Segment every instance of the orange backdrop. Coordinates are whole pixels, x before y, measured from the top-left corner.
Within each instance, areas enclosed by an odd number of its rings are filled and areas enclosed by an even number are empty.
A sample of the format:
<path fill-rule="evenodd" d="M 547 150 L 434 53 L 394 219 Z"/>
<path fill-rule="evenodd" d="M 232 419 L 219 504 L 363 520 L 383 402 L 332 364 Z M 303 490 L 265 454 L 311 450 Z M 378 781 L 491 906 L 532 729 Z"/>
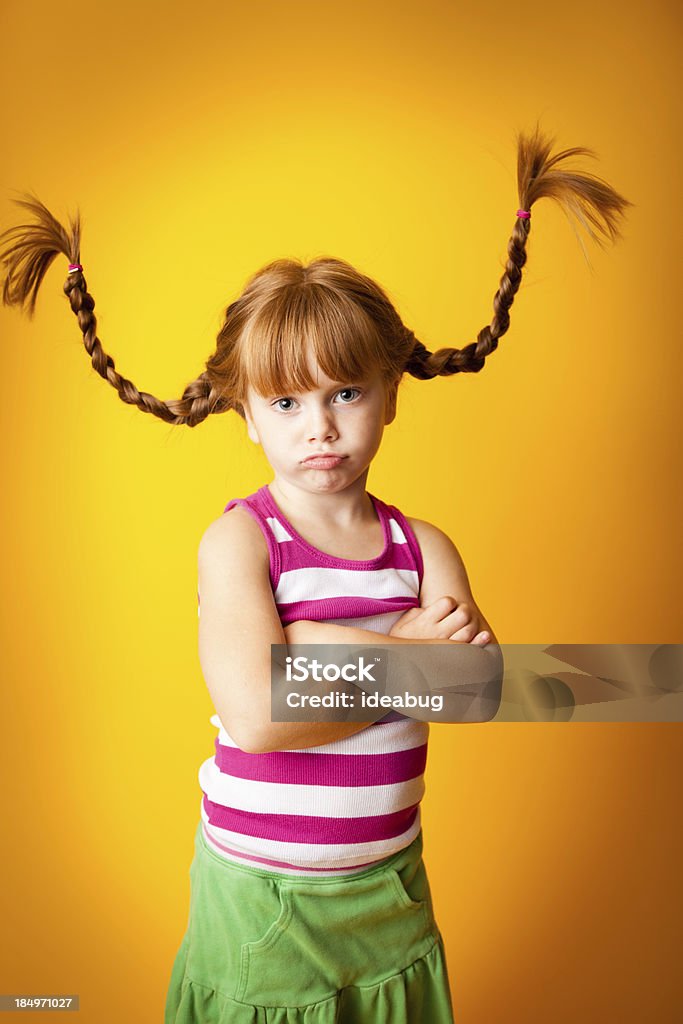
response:
<path fill-rule="evenodd" d="M 203 369 L 226 307 L 255 269 L 276 256 L 337 254 L 383 283 L 407 323 L 429 348 L 469 343 L 488 320 L 517 206 L 514 133 L 539 119 L 563 146 L 586 145 L 598 151 L 600 164 L 584 163 L 634 202 L 620 246 L 608 252 L 590 248 L 591 270 L 562 212 L 545 200 L 535 207 L 527 267 L 508 333 L 480 374 L 402 385 L 398 419 L 388 430 L 368 482 L 373 493 L 449 531 L 465 559 L 475 596 L 503 643 L 680 643 L 681 418 L 678 295 L 679 171 L 680 11 L 672 2 L 596 4 L 398 2 L 261 4 L 110 2 L 79 8 L 4 0 L 0 44 L 4 143 L 0 229 L 23 219 L 11 197 L 32 188 L 60 219 L 79 207 L 83 218 L 82 257 L 104 347 L 139 388 L 170 399 Z M 216 416 L 196 429 L 173 428 L 124 405 L 91 368 L 62 289 L 68 262 L 60 256 L 45 280 L 34 321 L 2 309 L 2 562 L 4 918 L 0 989 L 5 993 L 80 993 L 84 1022 L 160 1021 L 170 969 L 187 920 L 193 835 L 199 811 L 198 765 L 213 749 L 212 707 L 196 655 L 196 548 L 203 530 L 233 496 L 248 494 L 270 478 L 236 415 Z M 458 1024 L 672 1021 L 678 968 L 674 941 L 680 725 L 433 725 L 424 812 L 425 856 L 447 949 Z"/>

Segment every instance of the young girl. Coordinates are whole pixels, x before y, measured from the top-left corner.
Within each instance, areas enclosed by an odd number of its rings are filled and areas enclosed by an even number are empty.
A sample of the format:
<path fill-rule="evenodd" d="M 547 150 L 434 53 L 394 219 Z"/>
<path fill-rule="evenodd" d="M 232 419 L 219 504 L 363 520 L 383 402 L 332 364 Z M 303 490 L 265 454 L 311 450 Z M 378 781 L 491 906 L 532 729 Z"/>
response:
<path fill-rule="evenodd" d="M 58 251 L 72 260 L 64 287 L 96 370 L 116 388 L 122 400 L 171 423 L 195 426 L 211 414 L 234 409 L 244 419 L 250 439 L 263 447 L 273 478 L 246 498 L 234 498 L 204 533 L 199 546 L 199 645 L 202 670 L 217 713 L 215 753 L 200 765 L 201 807 L 190 874 L 192 889 L 188 925 L 173 966 L 166 1002 L 165 1024 L 448 1024 L 453 1021 L 446 962 L 423 861 L 420 811 L 429 725 L 394 712 L 375 722 L 272 722 L 270 714 L 271 644 L 326 643 L 495 643 L 494 632 L 474 600 L 465 568 L 453 541 L 434 525 L 408 517 L 366 490 L 369 467 L 396 412 L 397 388 L 404 372 L 421 379 L 480 370 L 509 325 L 509 310 L 521 280 L 533 202 L 548 195 L 579 219 L 596 241 L 619 238 L 617 226 L 629 202 L 595 176 L 565 169 L 566 158 L 591 151 L 576 148 L 551 156 L 552 143 L 539 130 L 518 139 L 518 184 L 520 201 L 491 321 L 467 347 L 429 352 L 407 328 L 380 286 L 339 259 L 318 258 L 306 266 L 294 260 L 275 260 L 252 277 L 240 297 L 228 306 L 215 351 L 179 400 L 163 402 L 122 377 L 101 345 L 80 259 L 79 217 L 65 230 L 36 198 L 21 200 L 39 222 L 6 231 L 4 302 L 25 306 L 31 316 L 42 278 Z M 469 720 L 484 720 L 492 714 L 474 710 Z"/>

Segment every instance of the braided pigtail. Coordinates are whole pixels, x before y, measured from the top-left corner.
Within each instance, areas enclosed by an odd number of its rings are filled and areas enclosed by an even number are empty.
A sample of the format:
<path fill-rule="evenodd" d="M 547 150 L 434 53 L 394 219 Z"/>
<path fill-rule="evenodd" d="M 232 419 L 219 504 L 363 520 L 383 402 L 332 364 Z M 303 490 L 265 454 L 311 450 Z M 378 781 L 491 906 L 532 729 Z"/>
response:
<path fill-rule="evenodd" d="M 545 137 L 538 127 L 530 135 L 518 135 L 518 189 L 520 205 L 507 251 L 505 270 L 493 301 L 494 319 L 478 333 L 477 340 L 462 349 L 444 348 L 431 353 L 404 324 L 381 287 L 343 261 L 322 256 L 305 266 L 298 260 L 274 260 L 252 276 L 239 298 L 227 307 L 214 352 L 207 359 L 204 371 L 185 388 L 180 399 L 163 401 L 137 387 L 117 372 L 112 358 L 105 353 L 96 334 L 95 301 L 88 292 L 80 260 L 80 220 L 78 214 L 65 229 L 36 197 L 26 194 L 16 202 L 33 213 L 36 222 L 15 227 L 0 235 L 6 244 L 0 255 L 6 269 L 2 303 L 25 308 L 32 317 L 40 284 L 53 259 L 62 252 L 71 261 L 64 289 L 83 335 L 84 344 L 96 371 L 116 389 L 121 400 L 172 424 L 195 426 L 212 414 L 234 409 L 243 418 L 245 400 L 251 387 L 264 396 L 314 386 L 302 354 L 309 342 L 323 371 L 336 380 L 360 379 L 367 371 L 378 370 L 386 381 L 397 382 L 405 371 L 422 380 L 462 372 L 478 372 L 510 325 L 509 311 L 521 282 L 533 204 L 544 196 L 556 200 L 572 222 L 577 220 L 599 245 L 620 238 L 619 223 L 630 202 L 597 176 L 568 168 L 567 159 L 579 155 L 596 156 L 591 150 L 578 147 L 550 155 L 555 141 Z"/>
<path fill-rule="evenodd" d="M 493 320 L 478 333 L 477 340 L 462 349 L 444 348 L 432 353 L 406 328 L 406 336 L 414 348 L 404 369 L 420 380 L 463 372 L 478 372 L 483 367 L 486 357 L 497 348 L 499 338 L 508 330 L 510 320 L 509 311 L 521 282 L 523 268 L 527 260 L 526 247 L 531 225 L 530 214 L 533 204 L 542 197 L 554 199 L 562 207 L 583 246 L 572 219 L 578 220 L 597 244 L 605 249 L 607 240 L 613 242 L 620 238 L 619 223 L 627 207 L 634 205 L 615 191 L 608 183 L 590 173 L 567 169 L 565 162 L 568 158 L 579 155 L 596 156 L 593 151 L 580 146 L 551 155 L 554 139 L 545 138 L 538 125 L 532 135 L 518 134 L 517 141 L 517 172 L 520 207 L 508 246 L 505 270 L 493 301 L 494 313 Z"/>
<path fill-rule="evenodd" d="M 2 233 L 0 239 L 7 239 L 7 244 L 0 254 L 6 269 L 2 298 L 5 305 L 21 307 L 33 318 L 39 288 L 46 272 L 57 255 L 62 253 L 70 260 L 70 266 L 64 289 L 83 335 L 84 344 L 95 370 L 116 389 L 121 400 L 172 424 L 194 427 L 212 413 L 226 411 L 232 406 L 212 387 L 206 371 L 185 387 L 181 399 L 163 401 L 148 393 L 139 391 L 135 385 L 116 371 L 114 361 L 104 350 L 96 334 L 95 301 L 89 293 L 80 260 L 80 215 L 70 220 L 69 229 L 64 228 L 37 198 L 24 192 L 24 199 L 12 200 L 34 213 L 35 223 L 16 226 Z"/>

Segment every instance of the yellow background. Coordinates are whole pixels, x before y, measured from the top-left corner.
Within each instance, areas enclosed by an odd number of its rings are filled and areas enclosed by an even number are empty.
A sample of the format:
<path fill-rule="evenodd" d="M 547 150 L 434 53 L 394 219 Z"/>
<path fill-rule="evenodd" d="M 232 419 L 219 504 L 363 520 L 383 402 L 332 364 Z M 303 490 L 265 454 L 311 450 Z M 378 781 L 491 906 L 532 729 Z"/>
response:
<path fill-rule="evenodd" d="M 606 253 L 590 247 L 591 271 L 562 212 L 546 200 L 535 206 L 527 266 L 508 332 L 481 373 L 423 383 L 409 378 L 368 480 L 371 492 L 448 531 L 464 556 L 475 596 L 503 643 L 680 643 L 681 523 L 679 245 L 680 12 L 674 2 L 600 4 L 416 3 L 97 3 L 84 6 L 5 0 L 0 39 L 4 147 L 0 228 L 24 219 L 11 196 L 31 188 L 61 220 L 79 206 L 83 219 L 82 260 L 104 348 L 139 388 L 171 399 L 204 368 L 226 307 L 253 271 L 275 256 L 337 254 L 384 284 L 407 324 L 429 348 L 468 344 L 488 321 L 517 207 L 514 133 L 539 119 L 561 146 L 589 145 L 601 161 L 584 163 L 634 202 L 620 245 Z M 60 256 L 44 281 L 34 321 L 2 308 L 3 825 L 2 993 L 80 993 L 84 1022 L 160 1021 L 170 969 L 187 920 L 193 835 L 199 811 L 198 765 L 213 751 L 212 709 L 196 653 L 196 547 L 202 532 L 231 497 L 249 494 L 270 477 L 235 414 L 214 417 L 194 430 L 170 427 L 129 407 L 93 372 L 62 289 L 68 261 Z M 678 980 L 679 805 L 680 725 L 433 725 L 424 812 L 425 856 L 448 955 L 458 1024 L 673 1021 Z"/>

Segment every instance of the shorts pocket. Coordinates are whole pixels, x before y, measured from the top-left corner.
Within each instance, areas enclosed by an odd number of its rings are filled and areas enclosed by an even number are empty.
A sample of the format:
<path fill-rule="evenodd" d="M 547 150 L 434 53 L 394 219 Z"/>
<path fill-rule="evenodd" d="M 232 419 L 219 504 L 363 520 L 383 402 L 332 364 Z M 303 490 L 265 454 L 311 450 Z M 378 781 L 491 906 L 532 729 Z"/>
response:
<path fill-rule="evenodd" d="M 323 1000 L 350 986 L 372 986 L 400 972 L 431 949 L 435 940 L 428 903 L 414 898 L 420 893 L 420 879 L 409 889 L 396 869 L 384 868 L 367 876 L 322 885 L 308 884 L 304 881 L 286 881 L 279 886 L 280 914 L 256 941 L 243 943 L 241 950 L 240 982 L 236 998 L 250 1005 L 270 1007 L 292 1007 Z"/>
<path fill-rule="evenodd" d="M 220 861 L 217 856 L 200 845 L 191 872 L 191 902 L 186 974 L 189 979 L 199 985 L 216 990 L 233 999 L 240 992 L 245 949 L 252 946 L 258 949 L 270 949 L 289 912 L 288 905 L 281 896 L 278 881 L 269 877 L 245 872 L 229 863 Z"/>
<path fill-rule="evenodd" d="M 288 890 L 281 885 L 276 888 L 279 899 L 279 912 L 276 918 L 269 924 L 261 937 L 253 941 L 242 943 L 240 951 L 240 970 L 238 984 L 235 998 L 239 1000 L 244 998 L 248 983 L 250 971 L 261 955 L 270 954 L 278 940 L 285 932 L 292 917 L 293 907 Z M 292 966 L 284 962 L 283 967 L 289 972 Z"/>
<path fill-rule="evenodd" d="M 402 859 L 395 865 L 389 865 L 385 870 L 392 878 L 398 897 L 407 909 L 422 909 L 427 922 L 432 928 L 436 928 L 434 918 L 431 892 L 425 865 L 421 855 Z"/>
<path fill-rule="evenodd" d="M 387 868 L 386 870 L 388 875 L 392 880 L 396 890 L 399 899 L 405 908 L 425 911 L 427 907 L 427 901 L 424 899 L 414 899 L 411 894 L 405 886 L 400 874 L 395 868 Z"/>

